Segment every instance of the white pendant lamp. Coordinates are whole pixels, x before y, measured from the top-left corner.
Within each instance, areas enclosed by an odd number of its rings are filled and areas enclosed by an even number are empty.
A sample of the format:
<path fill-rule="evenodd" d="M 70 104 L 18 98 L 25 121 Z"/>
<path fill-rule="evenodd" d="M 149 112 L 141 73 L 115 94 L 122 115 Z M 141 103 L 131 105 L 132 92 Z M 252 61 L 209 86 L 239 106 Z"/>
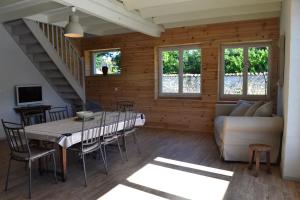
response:
<path fill-rule="evenodd" d="M 69 23 L 66 25 L 65 30 L 64 36 L 67 37 L 74 38 L 78 38 L 83 37 L 84 33 L 82 26 L 79 23 L 79 16 L 75 15 L 76 8 L 74 7 L 72 7 L 72 13 L 69 17 Z"/>

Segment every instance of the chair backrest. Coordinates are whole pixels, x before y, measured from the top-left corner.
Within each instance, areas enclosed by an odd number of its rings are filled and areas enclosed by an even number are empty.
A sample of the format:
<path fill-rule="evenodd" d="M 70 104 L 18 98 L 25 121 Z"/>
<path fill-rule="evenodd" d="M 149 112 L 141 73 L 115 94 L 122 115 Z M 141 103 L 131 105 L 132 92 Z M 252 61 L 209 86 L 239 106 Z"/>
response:
<path fill-rule="evenodd" d="M 104 112 L 103 132 L 103 139 L 111 137 L 117 134 L 118 130 L 118 128 L 120 117 L 120 112 Z"/>
<path fill-rule="evenodd" d="M 128 111 L 134 111 L 134 102 L 132 101 L 118 101 L 117 104 L 117 111 L 123 112 Z"/>
<path fill-rule="evenodd" d="M 12 153 L 28 153 L 29 156 L 31 154 L 28 142 L 28 140 L 25 133 L 24 127 L 22 124 L 18 124 L 10 122 L 5 122 L 2 118 L 2 124 L 5 132 L 9 147 Z"/>
<path fill-rule="evenodd" d="M 56 107 L 50 108 L 52 109 L 48 111 L 49 115 L 51 121 L 63 120 L 64 119 L 69 118 L 68 107 L 66 106 L 62 106 L 64 107 Z"/>
<path fill-rule="evenodd" d="M 33 111 L 35 112 L 29 111 L 31 112 L 24 112 L 21 117 L 22 118 L 22 122 L 24 126 L 27 126 L 31 125 L 44 123 L 46 122 L 45 115 L 43 111 Z"/>
<path fill-rule="evenodd" d="M 94 145 L 98 144 L 100 145 L 101 128 L 103 123 L 103 118 L 104 114 L 103 112 L 99 112 L 97 113 L 96 113 L 92 116 L 83 118 L 82 124 L 81 141 L 82 146 L 82 150 L 86 149 Z"/>
<path fill-rule="evenodd" d="M 124 126 L 123 131 L 127 131 L 132 130 L 135 128 L 136 119 L 137 117 L 137 113 L 132 111 L 126 111 L 125 113 L 124 122 Z"/>

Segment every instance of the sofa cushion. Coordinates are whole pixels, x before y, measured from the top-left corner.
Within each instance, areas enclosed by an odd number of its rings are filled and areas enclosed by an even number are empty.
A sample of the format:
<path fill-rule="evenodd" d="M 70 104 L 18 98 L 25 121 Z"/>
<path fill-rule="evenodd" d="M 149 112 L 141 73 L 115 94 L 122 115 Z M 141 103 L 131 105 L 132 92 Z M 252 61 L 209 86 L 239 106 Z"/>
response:
<path fill-rule="evenodd" d="M 255 112 L 253 116 L 260 117 L 271 117 L 272 115 L 273 108 L 273 104 L 272 102 L 268 102 L 264 104 L 259 107 Z"/>
<path fill-rule="evenodd" d="M 244 115 L 245 116 L 253 116 L 255 112 L 260 106 L 264 104 L 263 101 L 258 101 L 253 104 L 251 106 L 246 112 Z"/>
<path fill-rule="evenodd" d="M 246 112 L 251 106 L 252 104 L 250 102 L 242 100 L 238 101 L 238 102 L 236 106 L 230 114 L 230 116 L 243 116 Z"/>

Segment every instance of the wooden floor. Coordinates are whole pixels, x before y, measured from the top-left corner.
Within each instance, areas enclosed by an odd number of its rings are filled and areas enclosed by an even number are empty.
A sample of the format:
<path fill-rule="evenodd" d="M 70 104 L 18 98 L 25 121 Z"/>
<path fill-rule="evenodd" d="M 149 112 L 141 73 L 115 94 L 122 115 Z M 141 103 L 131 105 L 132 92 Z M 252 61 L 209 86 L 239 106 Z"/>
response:
<path fill-rule="evenodd" d="M 253 199 L 257 200 L 268 199 L 300 199 L 300 183 L 289 181 L 285 181 L 280 178 L 280 171 L 279 166 L 272 166 L 272 175 L 268 175 L 263 170 L 257 178 L 253 177 L 251 173 L 247 168 L 247 164 L 243 163 L 233 163 L 220 160 L 215 143 L 211 134 L 187 133 L 161 130 L 151 129 L 141 129 L 138 133 L 139 142 L 142 150 L 142 154 L 138 155 L 134 146 L 130 146 L 129 153 L 129 161 L 123 164 L 118 153 L 114 147 L 108 150 L 109 164 L 109 176 L 105 175 L 103 165 L 100 161 L 91 157 L 87 159 L 87 167 L 88 187 L 84 188 L 84 181 L 81 165 L 76 155 L 69 155 L 70 162 L 67 182 L 61 182 L 54 184 L 53 177 L 49 174 L 39 175 L 36 164 L 33 176 L 33 199 L 70 199 L 74 200 L 81 199 L 87 199 L 96 200 L 111 190 L 119 184 L 133 188 L 168 199 L 189 199 L 184 196 L 145 186 L 128 181 L 127 178 L 148 164 L 156 164 L 152 166 L 164 166 L 164 169 L 174 169 L 190 174 L 195 174 L 199 177 L 208 177 L 208 180 L 219 181 L 223 183 L 229 183 L 224 199 L 233 200 L 242 200 Z M 9 199 L 26 199 L 28 194 L 27 191 L 27 174 L 22 163 L 14 162 L 12 166 L 9 188 L 8 192 L 0 191 L 0 200 Z M 205 166 L 209 169 L 219 169 L 233 171 L 233 176 L 220 174 L 206 171 L 205 168 L 197 169 L 190 166 L 179 166 L 176 164 L 159 163 L 153 159 L 160 157 L 195 164 L 194 166 Z M 0 187 L 4 189 L 4 185 L 8 162 L 8 149 L 6 143 L 0 142 Z M 207 189 L 202 193 L 215 193 L 219 192 L 217 187 L 217 183 L 207 190 L 208 185 L 199 185 L 199 191 L 205 187 Z M 122 199 L 132 199 L 133 191 L 126 194 L 122 194 Z M 188 182 L 184 182 L 185 187 L 194 187 Z M 166 181 L 167 174 L 158 181 Z M 207 199 L 201 195 L 194 198 L 197 199 Z"/>

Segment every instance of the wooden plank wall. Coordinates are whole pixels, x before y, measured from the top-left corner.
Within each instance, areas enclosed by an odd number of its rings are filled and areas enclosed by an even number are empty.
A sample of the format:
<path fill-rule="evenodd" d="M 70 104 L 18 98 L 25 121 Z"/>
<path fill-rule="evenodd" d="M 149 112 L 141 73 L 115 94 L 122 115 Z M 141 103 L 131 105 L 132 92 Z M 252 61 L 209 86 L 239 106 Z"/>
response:
<path fill-rule="evenodd" d="M 272 79 L 272 99 L 276 104 L 276 83 L 278 79 L 277 71 L 278 65 L 278 52 L 279 22 L 279 18 L 236 22 L 169 29 L 162 33 L 161 38 L 155 38 L 138 33 L 133 33 L 110 36 L 89 38 L 82 40 L 81 46 L 85 56 L 87 74 L 90 74 L 90 55 L 88 50 L 115 48 L 121 48 L 122 52 L 121 64 L 122 66 L 122 74 L 118 76 L 88 76 L 86 79 L 86 86 L 87 98 L 98 102 L 107 110 L 114 109 L 117 100 L 135 100 L 138 111 L 145 113 L 148 127 L 183 130 L 202 132 L 213 132 L 213 124 L 215 109 L 215 105 L 218 99 L 218 68 L 221 44 L 240 42 L 263 41 L 271 41 L 273 45 L 272 68 L 271 81 Z M 202 97 L 194 99 L 155 99 L 156 93 L 156 75 L 155 70 L 156 48 L 160 46 L 186 44 L 192 43 L 200 43 L 202 50 L 202 57 L 203 61 L 202 72 Z"/>

